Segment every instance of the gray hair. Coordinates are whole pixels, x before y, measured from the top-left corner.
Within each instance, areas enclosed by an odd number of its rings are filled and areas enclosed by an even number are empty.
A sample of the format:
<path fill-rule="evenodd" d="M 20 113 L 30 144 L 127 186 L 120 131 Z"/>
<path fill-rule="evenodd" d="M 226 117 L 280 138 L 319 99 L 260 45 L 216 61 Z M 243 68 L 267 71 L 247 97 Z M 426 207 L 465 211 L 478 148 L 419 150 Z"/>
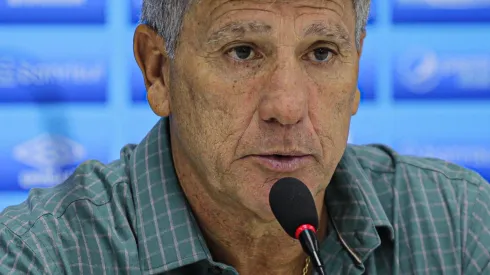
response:
<path fill-rule="evenodd" d="M 182 28 L 183 20 L 185 14 L 195 0 L 143 0 L 142 11 L 140 22 L 148 25 L 154 29 L 158 34 L 165 38 L 167 54 L 172 60 L 175 56 L 175 51 L 180 33 Z M 356 40 L 356 45 L 359 50 L 360 46 L 361 35 L 365 30 L 369 14 L 371 0 L 351 0 L 353 1 L 356 18 L 356 28 L 355 32 Z"/>

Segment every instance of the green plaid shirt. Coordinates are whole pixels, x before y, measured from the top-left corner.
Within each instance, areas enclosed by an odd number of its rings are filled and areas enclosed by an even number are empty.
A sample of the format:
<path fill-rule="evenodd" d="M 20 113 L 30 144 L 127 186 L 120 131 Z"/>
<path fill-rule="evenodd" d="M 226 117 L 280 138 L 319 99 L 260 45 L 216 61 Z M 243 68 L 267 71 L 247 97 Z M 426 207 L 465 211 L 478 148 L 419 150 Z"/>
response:
<path fill-rule="evenodd" d="M 182 192 L 174 170 L 170 150 L 167 119 L 162 119 L 149 133 L 139 145 L 128 145 L 121 151 L 121 159 L 106 165 L 96 161 L 85 162 L 61 185 L 47 189 L 32 189 L 27 200 L 22 204 L 5 209 L 0 215 L 0 274 L 161 274 L 172 275 L 237 274 L 233 268 L 213 261 L 204 239 Z M 438 160 L 400 156 L 385 146 L 348 146 L 331 182 L 326 192 L 325 202 L 329 211 L 332 230 L 321 245 L 321 253 L 329 274 L 490 274 L 490 186 L 477 174 L 452 164 Z"/>

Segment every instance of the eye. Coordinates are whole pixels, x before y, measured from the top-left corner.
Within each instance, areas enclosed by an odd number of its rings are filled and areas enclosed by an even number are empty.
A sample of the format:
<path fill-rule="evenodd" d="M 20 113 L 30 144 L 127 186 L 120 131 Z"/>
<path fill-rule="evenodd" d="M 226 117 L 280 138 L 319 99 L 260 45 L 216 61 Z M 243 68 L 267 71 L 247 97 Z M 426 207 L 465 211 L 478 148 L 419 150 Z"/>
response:
<path fill-rule="evenodd" d="M 227 53 L 229 55 L 235 60 L 244 61 L 250 60 L 256 57 L 257 55 L 251 46 L 238 46 L 230 49 Z"/>
<path fill-rule="evenodd" d="M 322 47 L 323 48 L 318 48 L 312 51 L 307 55 L 308 59 L 309 59 L 316 62 L 328 62 L 331 58 L 333 56 L 334 52 L 328 48 Z"/>

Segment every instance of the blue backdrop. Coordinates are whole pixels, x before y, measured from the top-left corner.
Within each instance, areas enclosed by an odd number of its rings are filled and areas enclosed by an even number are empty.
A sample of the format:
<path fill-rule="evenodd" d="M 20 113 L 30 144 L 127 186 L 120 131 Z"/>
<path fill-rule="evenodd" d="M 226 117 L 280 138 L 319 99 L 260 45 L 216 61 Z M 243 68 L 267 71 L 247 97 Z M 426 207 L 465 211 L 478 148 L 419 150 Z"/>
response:
<path fill-rule="evenodd" d="M 29 188 L 54 186 L 64 180 L 78 164 L 88 159 L 97 159 L 106 162 L 118 158 L 120 149 L 125 143 L 138 143 L 158 119 L 150 110 L 146 102 L 141 74 L 132 55 L 132 38 L 142 0 L 67 0 L 61 5 L 59 1 L 24 1 L 0 0 L 0 151 L 0 208 L 23 201 Z M 358 144 L 373 143 L 386 143 L 402 153 L 442 158 L 474 169 L 490 180 L 490 1 L 450 0 L 377 0 L 373 5 L 361 68 L 359 84 L 362 94 L 362 107 L 352 123 L 350 142 Z"/>

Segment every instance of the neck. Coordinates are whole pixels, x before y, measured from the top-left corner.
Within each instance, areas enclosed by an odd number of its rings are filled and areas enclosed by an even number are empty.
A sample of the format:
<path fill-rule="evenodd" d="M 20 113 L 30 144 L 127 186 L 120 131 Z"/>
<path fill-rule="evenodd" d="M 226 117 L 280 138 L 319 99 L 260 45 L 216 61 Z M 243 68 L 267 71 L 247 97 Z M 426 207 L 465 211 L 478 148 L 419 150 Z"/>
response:
<path fill-rule="evenodd" d="M 193 209 L 199 209 L 199 211 L 194 211 L 214 260 L 232 266 L 241 274 L 293 274 L 297 275 L 302 274 L 306 260 L 306 256 L 301 247 L 299 241 L 293 239 L 286 234 L 277 222 L 266 222 L 255 218 L 246 212 L 228 208 L 220 205 L 208 196 L 203 196 L 201 192 L 199 196 L 189 196 L 189 201 Z M 321 226 L 319 233 L 319 240 L 323 240 L 326 230 L 326 226 Z M 320 224 L 326 225 L 326 212 L 323 208 Z"/>
<path fill-rule="evenodd" d="M 203 231 L 209 248 L 215 260 L 234 267 L 241 274 L 293 274 L 297 275 L 302 274 L 306 261 L 306 256 L 301 247 L 300 243 L 284 233 L 282 228 L 273 223 L 263 223 L 256 221 L 250 221 L 247 225 L 234 222 L 225 222 L 218 224 L 212 222 L 221 217 L 219 212 L 214 212 L 217 214 L 214 218 L 212 215 L 205 217 L 200 216 L 199 220 L 204 229 Z M 325 228 L 320 228 L 319 239 L 322 240 L 326 232 Z M 326 224 L 324 219 L 321 220 Z"/>
<path fill-rule="evenodd" d="M 190 181 L 188 176 L 182 180 L 179 174 L 179 179 L 188 201 L 198 222 L 214 261 L 234 267 L 241 274 L 265 274 L 269 275 L 282 274 L 288 274 L 297 275 L 302 274 L 306 259 L 306 255 L 303 251 L 299 242 L 288 236 L 276 221 L 264 221 L 249 211 L 240 208 L 230 202 L 224 202 L 214 198 L 221 195 L 215 196 L 194 180 Z M 327 221 L 327 216 L 323 201 L 324 194 L 317 194 L 322 197 L 319 199 L 320 211 L 320 228 L 318 234 L 319 241 L 322 241 L 326 233 Z"/>

